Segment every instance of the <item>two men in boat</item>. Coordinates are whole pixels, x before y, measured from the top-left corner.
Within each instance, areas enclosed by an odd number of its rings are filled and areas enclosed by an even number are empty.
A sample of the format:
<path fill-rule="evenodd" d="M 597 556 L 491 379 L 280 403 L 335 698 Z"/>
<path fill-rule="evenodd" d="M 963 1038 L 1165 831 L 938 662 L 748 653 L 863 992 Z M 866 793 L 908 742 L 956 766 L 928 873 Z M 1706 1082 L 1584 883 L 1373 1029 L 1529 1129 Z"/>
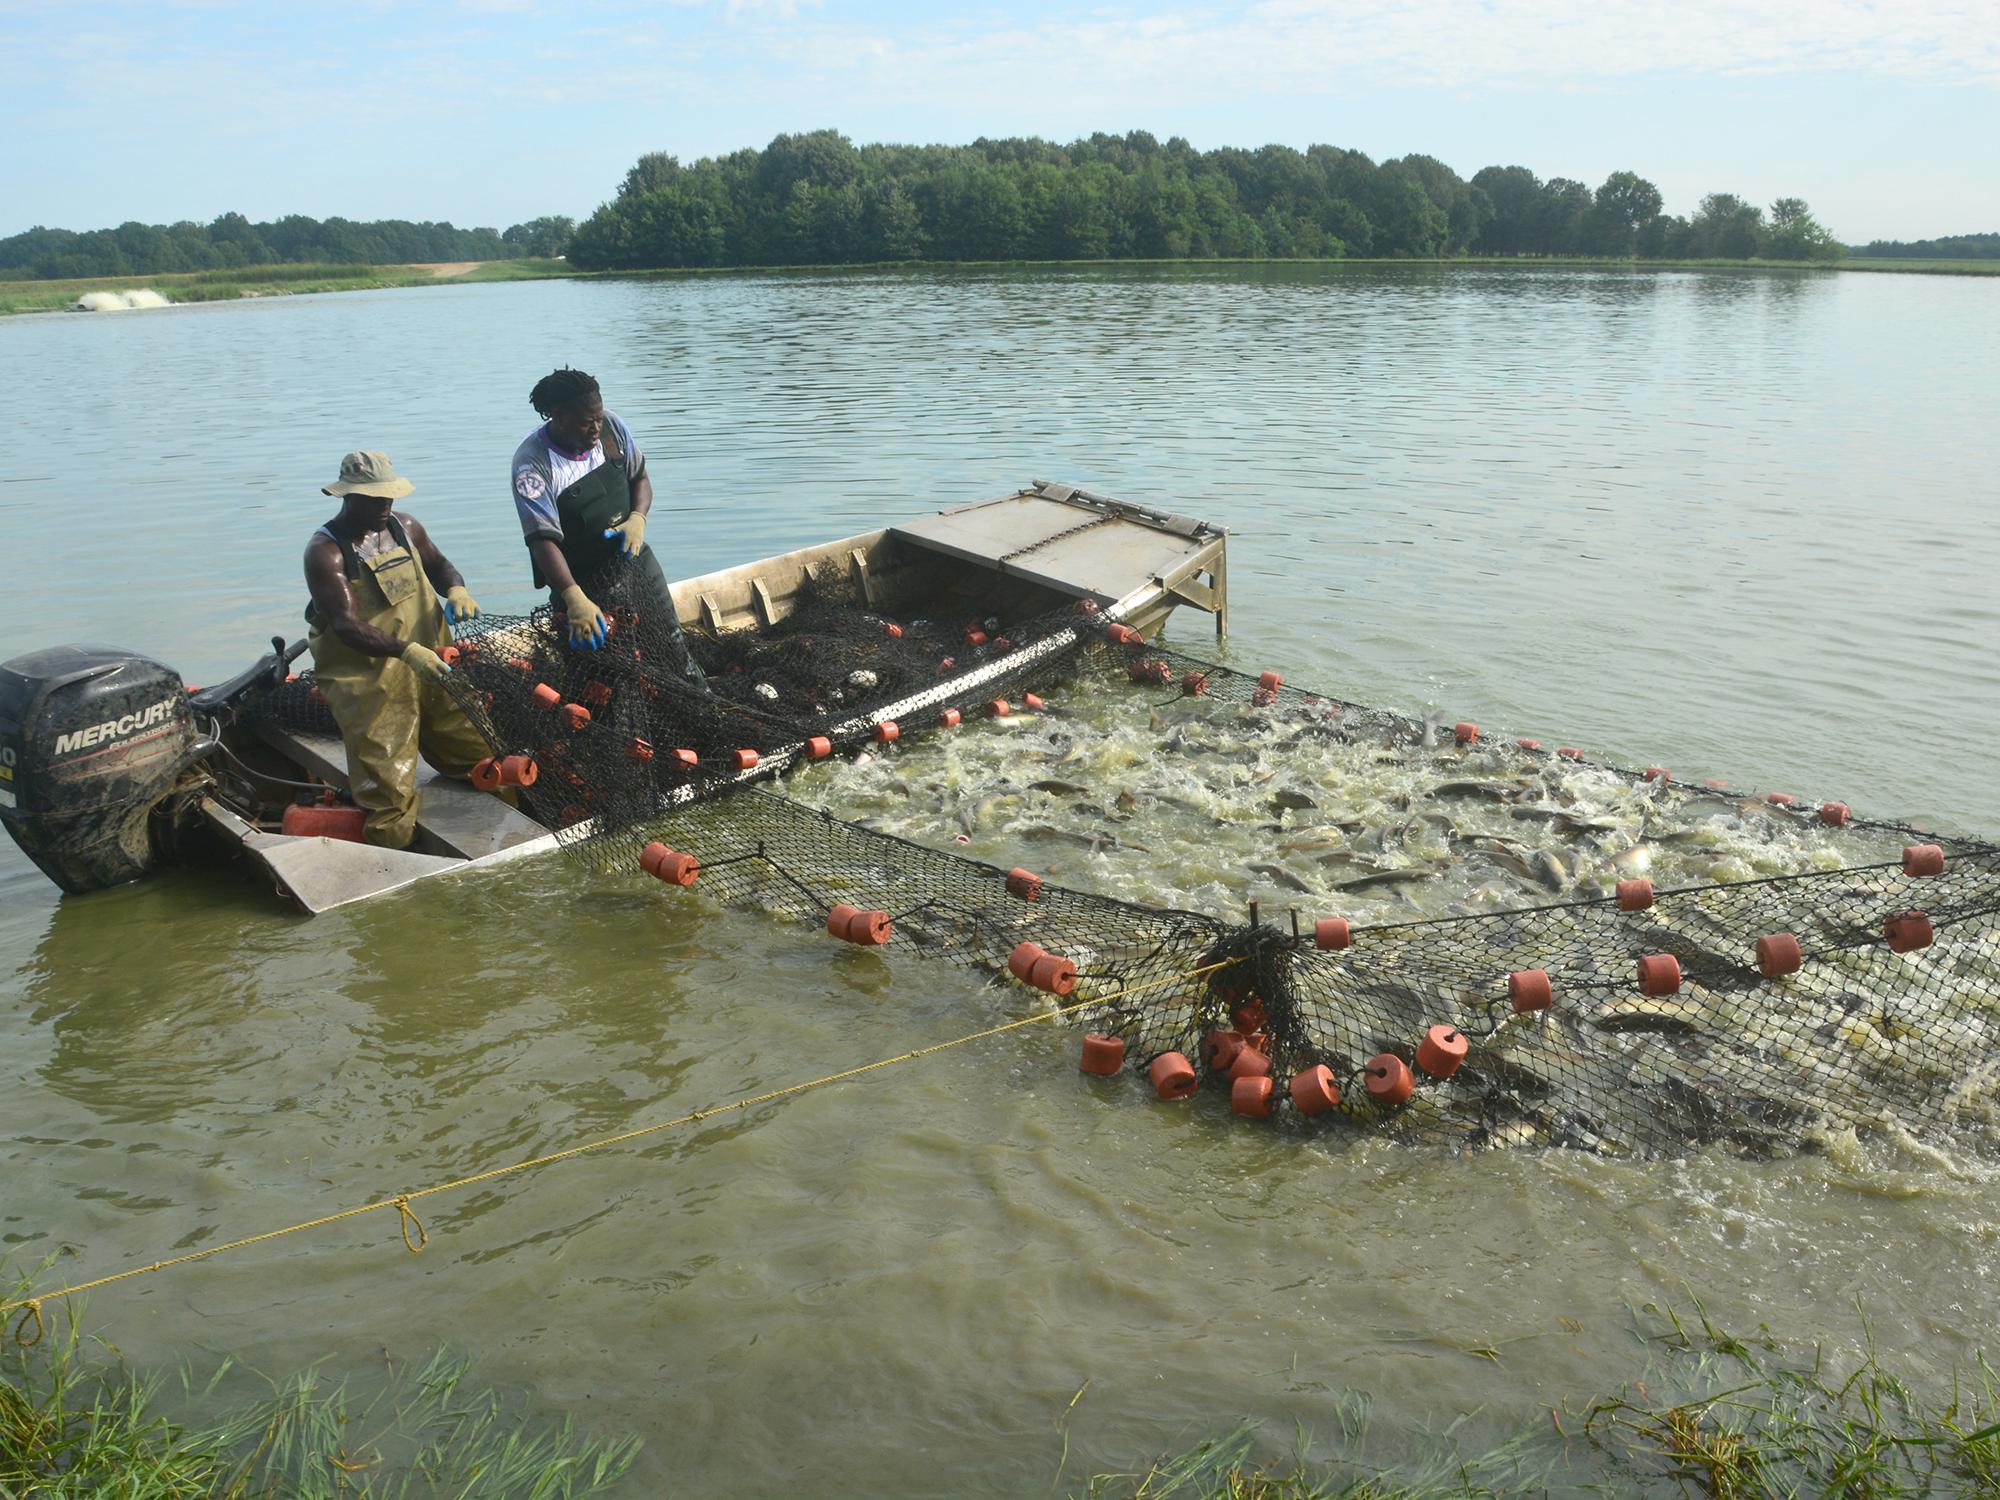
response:
<path fill-rule="evenodd" d="M 416 760 L 419 754 L 441 773 L 463 779 L 491 750 L 442 686 L 450 670 L 440 654 L 452 639 L 450 626 L 475 618 L 480 611 L 461 576 L 414 517 L 395 511 L 394 502 L 414 489 L 381 451 L 356 451 L 344 456 L 337 479 L 322 490 L 341 499 L 341 511 L 312 534 L 303 560 L 311 601 L 307 614 L 316 684 L 342 733 L 352 797 L 367 813 L 363 837 L 371 844 L 398 849 L 409 846 L 417 824 Z"/>
<path fill-rule="evenodd" d="M 342 498 L 342 511 L 313 533 L 304 561 L 312 604 L 307 613 L 317 684 L 343 735 L 353 800 L 367 811 L 365 838 L 372 844 L 401 849 L 413 840 L 417 820 L 416 761 L 419 755 L 442 774 L 463 779 L 492 750 L 443 688 L 451 670 L 440 654 L 451 641 L 451 629 L 480 613 L 461 576 L 414 518 L 394 511 L 393 502 L 414 489 L 382 452 L 360 450 L 343 458 L 339 478 L 323 492 Z M 707 684 L 688 650 L 664 575 L 644 535 L 654 493 L 643 455 L 623 421 L 606 409 L 595 378 L 565 367 L 537 382 L 529 399 L 544 421 L 516 449 L 511 467 L 514 502 L 531 558 L 533 581 L 556 596 L 559 623 L 574 650 L 599 650 L 614 627 L 606 600 L 630 622 L 644 621 L 651 658 L 705 696 Z"/>

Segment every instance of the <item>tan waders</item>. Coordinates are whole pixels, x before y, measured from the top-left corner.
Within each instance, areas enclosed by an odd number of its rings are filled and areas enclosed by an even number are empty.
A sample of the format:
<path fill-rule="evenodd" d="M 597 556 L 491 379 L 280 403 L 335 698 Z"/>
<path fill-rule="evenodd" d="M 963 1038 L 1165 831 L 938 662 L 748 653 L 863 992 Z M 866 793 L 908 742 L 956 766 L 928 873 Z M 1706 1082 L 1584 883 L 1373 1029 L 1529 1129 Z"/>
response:
<path fill-rule="evenodd" d="M 362 655 L 313 618 L 309 637 L 318 686 L 343 735 L 352 799 L 368 812 L 364 834 L 368 843 L 395 848 L 407 847 L 414 835 L 419 808 L 415 778 L 418 755 L 446 777 L 466 778 L 476 762 L 493 752 L 441 686 L 426 682 L 400 659 Z M 357 617 L 385 633 L 441 651 L 452 639 L 442 607 L 404 530 L 392 516 L 388 527 L 398 546 L 364 558 L 342 545 Z"/>

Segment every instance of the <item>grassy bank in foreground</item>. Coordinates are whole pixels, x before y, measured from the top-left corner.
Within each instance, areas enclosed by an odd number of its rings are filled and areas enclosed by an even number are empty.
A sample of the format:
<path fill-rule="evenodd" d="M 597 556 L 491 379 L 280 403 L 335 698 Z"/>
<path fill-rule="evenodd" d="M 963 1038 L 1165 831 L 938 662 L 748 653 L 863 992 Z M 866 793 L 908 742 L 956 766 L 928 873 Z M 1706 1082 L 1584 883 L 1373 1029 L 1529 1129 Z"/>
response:
<path fill-rule="evenodd" d="M 1617 1393 L 1549 1408 L 1482 1451 L 1467 1449 L 1464 1434 L 1481 1414 L 1470 1414 L 1433 1433 L 1374 1431 L 1365 1397 L 1343 1398 L 1333 1433 L 1300 1434 L 1295 1455 L 1258 1463 L 1256 1427 L 1248 1424 L 1132 1473 L 1095 1476 L 1075 1495 L 1100 1500 L 1479 1500 L 1554 1494 L 1759 1500 L 1836 1497 L 1842 1500 L 1971 1500 L 2000 1494 L 2000 1377 L 1981 1355 L 1938 1397 L 1912 1391 L 1875 1353 L 1862 1324 L 1863 1355 L 1839 1370 L 1817 1348 L 1791 1349 L 1765 1334 L 1744 1341 L 1715 1328 L 1696 1308 L 1692 1321 L 1650 1306 L 1640 1316 L 1645 1368 Z"/>
<path fill-rule="evenodd" d="M 1513 1429 L 1475 1412 L 1432 1431 L 1374 1424 L 1366 1395 L 1336 1396 L 1326 1431 L 1299 1434 L 1290 1453 L 1271 1458 L 1254 1422 L 1128 1473 L 1053 1476 L 1045 1491 L 1079 1500 L 1491 1500 L 1528 1495 L 1775 1497 L 1832 1496 L 1886 1500 L 2000 1495 L 2000 1376 L 1980 1357 L 1939 1396 L 1912 1390 L 1863 1342 L 1863 1354 L 1837 1370 L 1818 1348 L 1790 1348 L 1765 1335 L 1738 1340 L 1707 1322 L 1648 1307 L 1639 1317 L 1639 1371 L 1618 1393 L 1512 1415 Z M 268 1395 L 194 1428 L 157 1415 L 159 1391 L 71 1332 L 0 1359 L 0 1497 L 76 1496 L 109 1492 L 134 1500 L 175 1497 L 476 1495 L 551 1500 L 612 1490 L 637 1456 L 637 1439 L 600 1442 L 577 1436 L 568 1422 L 521 1416 L 492 1393 L 465 1388 L 466 1362 L 445 1354 L 407 1372 L 391 1369 L 362 1392 L 310 1370 L 270 1384 Z M 210 1405 L 227 1367 L 205 1386 L 186 1385 L 184 1405 Z M 1496 1390 L 1510 1384 L 1499 1353 L 1489 1350 Z M 940 1455 L 941 1492 L 951 1492 L 948 1457 Z"/>
<path fill-rule="evenodd" d="M 173 303 L 239 300 L 243 298 L 426 285 L 564 277 L 577 274 L 561 260 L 520 259 L 476 263 L 382 266 L 339 264 L 280 265 L 116 278 L 0 281 L 0 314 L 65 310 L 88 292 L 121 292 L 144 288 L 156 291 Z"/>
<path fill-rule="evenodd" d="M 15 1500 L 112 1494 L 127 1500 L 237 1500 L 280 1495 L 291 1500 L 456 1495 L 512 1500 L 560 1500 L 603 1493 L 628 1471 L 640 1445 L 635 1438 L 602 1443 L 577 1436 L 568 1421 L 525 1420 L 492 1392 L 465 1386 L 466 1361 L 443 1353 L 411 1371 L 389 1370 L 365 1392 L 310 1369 L 269 1384 L 269 1393 L 195 1428 L 158 1415 L 161 1391 L 103 1355 L 93 1360 L 73 1332 L 49 1350 L 16 1351 L 0 1374 L 0 1497 Z M 230 1371 L 226 1364 L 205 1387 L 184 1381 L 187 1404 L 203 1406 Z"/>

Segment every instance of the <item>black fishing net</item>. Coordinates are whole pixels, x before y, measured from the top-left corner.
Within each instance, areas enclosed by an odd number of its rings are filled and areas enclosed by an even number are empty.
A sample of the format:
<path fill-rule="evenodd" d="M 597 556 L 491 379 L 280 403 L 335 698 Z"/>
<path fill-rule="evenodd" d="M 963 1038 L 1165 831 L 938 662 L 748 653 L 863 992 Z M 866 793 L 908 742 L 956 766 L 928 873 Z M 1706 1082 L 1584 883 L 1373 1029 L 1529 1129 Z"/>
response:
<path fill-rule="evenodd" d="M 1840 869 L 1658 889 L 1638 878 L 1590 898 L 1422 920 L 1347 921 L 1333 908 L 1233 920 L 1092 894 L 863 827 L 750 783 L 799 763 L 914 737 L 951 720 L 1016 711 L 1028 694 L 1068 678 L 1157 708 L 1205 698 L 1271 733 L 1288 757 L 1308 757 L 1357 740 L 1410 757 L 1449 757 L 1470 776 L 1533 778 L 1592 763 L 1569 747 L 1485 740 L 1477 728 L 1368 709 L 1138 640 L 1081 606 L 1030 615 L 899 619 L 872 612 L 840 580 L 817 579 L 778 626 L 687 641 L 707 690 L 668 668 L 672 643 L 611 588 L 612 634 L 603 650 L 575 650 L 550 612 L 484 620 L 460 644 L 452 689 L 501 759 L 534 764 L 522 803 L 595 869 L 643 875 L 820 929 L 827 941 L 946 959 L 1077 1007 L 1086 1067 L 1151 1098 L 1213 1097 L 1218 1108 L 1473 1147 L 1542 1144 L 1644 1156 L 1710 1143 L 1759 1154 L 1796 1150 L 1844 1129 L 1882 1129 L 2000 1141 L 2000 850 L 1854 817 L 1846 807 L 1679 784 L 1663 768 L 1598 768 L 1647 788 L 1661 804 L 1724 802 L 1853 850 Z M 309 676 L 273 695 L 273 715 L 312 707 Z M 1905 839 L 1911 852 L 1883 863 L 1878 851 Z"/>

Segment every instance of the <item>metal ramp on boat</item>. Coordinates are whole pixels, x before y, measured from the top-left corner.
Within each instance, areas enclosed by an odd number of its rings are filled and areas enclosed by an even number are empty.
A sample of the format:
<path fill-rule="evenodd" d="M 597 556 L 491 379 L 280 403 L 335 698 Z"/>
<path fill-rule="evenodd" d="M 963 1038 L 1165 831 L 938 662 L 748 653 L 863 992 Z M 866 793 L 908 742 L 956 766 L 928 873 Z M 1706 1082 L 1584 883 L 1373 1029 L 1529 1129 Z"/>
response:
<path fill-rule="evenodd" d="M 1201 521 L 1122 502 L 1068 485 L 1037 481 L 1031 489 L 888 528 L 897 541 L 937 552 L 1070 596 L 1094 598 L 1100 605 L 1132 604 L 1153 592 L 1156 617 L 1180 603 L 1189 603 L 1215 615 L 1217 638 L 1226 637 L 1227 595 L 1224 533 Z"/>
<path fill-rule="evenodd" d="M 416 839 L 409 850 L 391 850 L 340 839 L 290 836 L 262 831 L 210 799 L 201 808 L 212 829 L 231 840 L 269 875 L 281 892 L 311 915 L 394 890 L 418 880 L 474 866 L 491 866 L 556 847 L 557 836 L 498 798 L 423 768 L 419 777 L 420 809 Z M 292 763 L 336 787 L 347 783 L 344 749 L 339 740 L 292 734 L 263 725 L 258 733 Z"/>

